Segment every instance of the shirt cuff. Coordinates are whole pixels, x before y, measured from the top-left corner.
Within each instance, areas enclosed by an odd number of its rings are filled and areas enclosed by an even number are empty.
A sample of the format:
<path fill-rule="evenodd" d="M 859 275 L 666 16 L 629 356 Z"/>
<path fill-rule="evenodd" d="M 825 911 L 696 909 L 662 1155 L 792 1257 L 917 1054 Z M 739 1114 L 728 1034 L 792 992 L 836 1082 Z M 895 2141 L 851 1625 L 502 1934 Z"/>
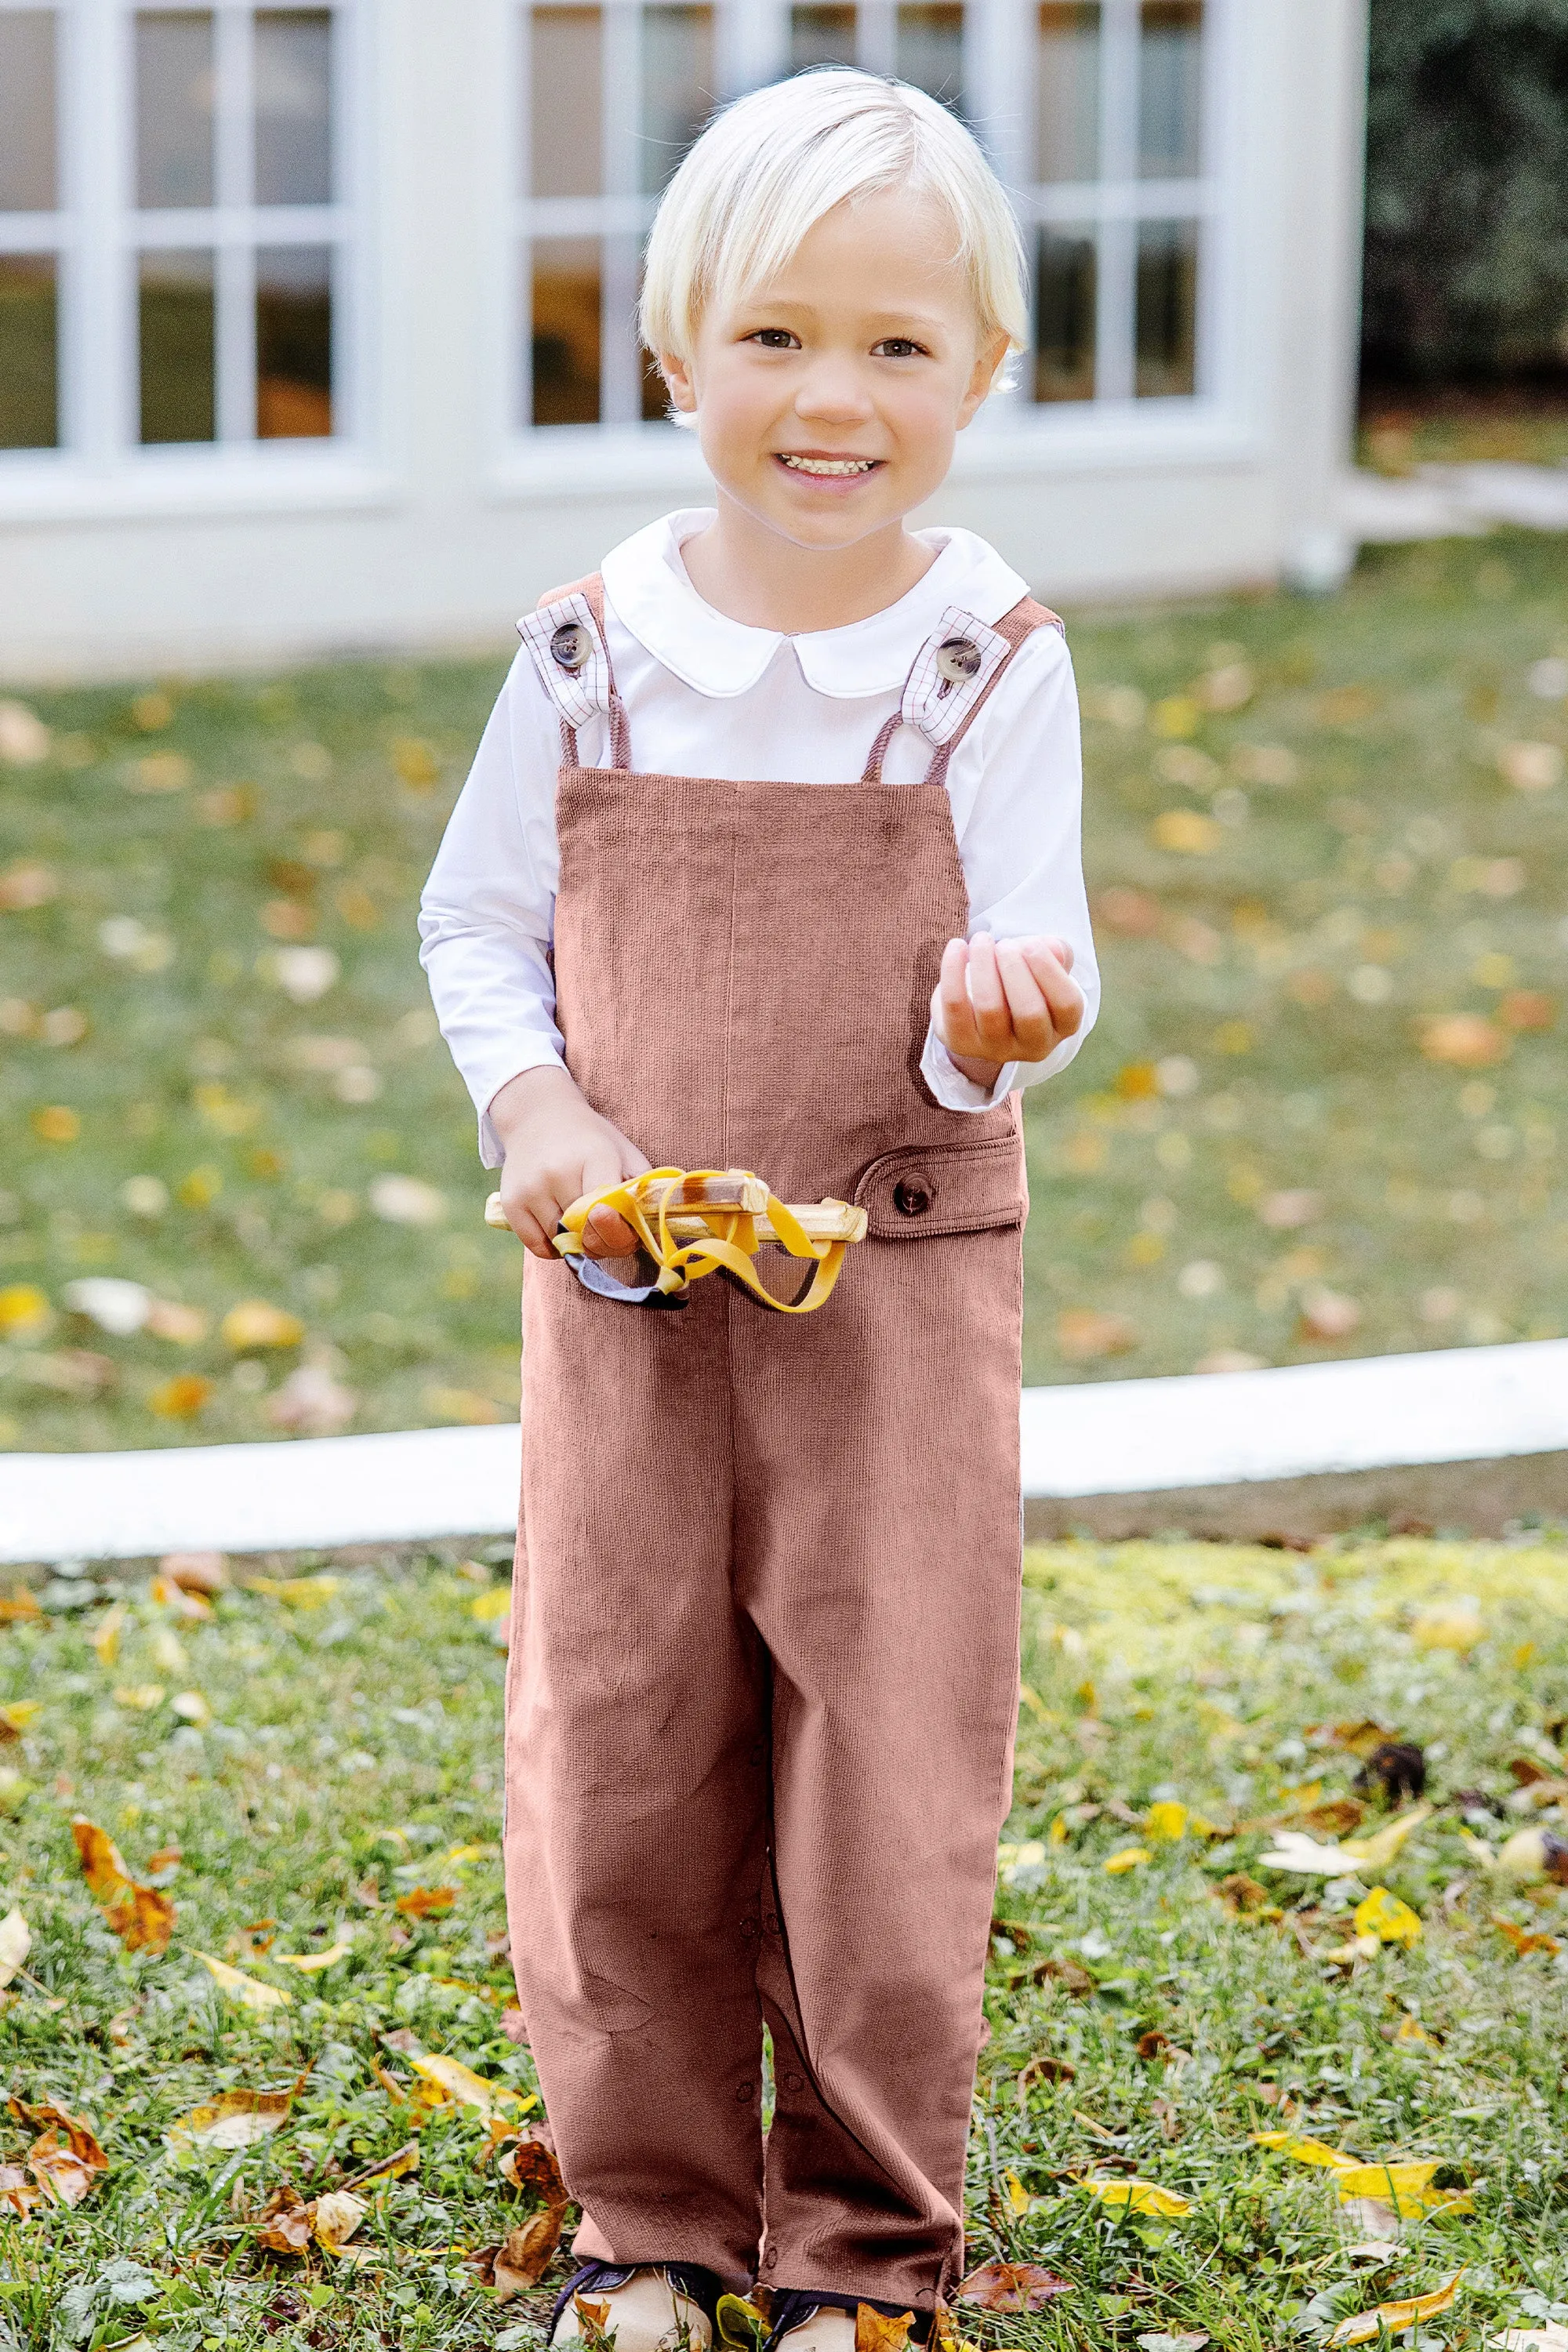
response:
<path fill-rule="evenodd" d="M 493 1087 L 479 1119 L 479 1149 L 481 1165 L 489 1170 L 504 1165 L 505 1150 L 489 1117 L 489 1106 L 505 1085 L 529 1069 L 544 1066 L 565 1067 L 563 1055 L 542 1041 Z"/>
<path fill-rule="evenodd" d="M 1004 1064 L 990 1089 L 981 1087 L 960 1071 L 933 1029 L 929 1029 L 921 1064 L 921 1076 L 936 1101 L 947 1109 L 973 1114 L 992 1109 L 1003 1103 L 1018 1084 L 1019 1064 Z"/>

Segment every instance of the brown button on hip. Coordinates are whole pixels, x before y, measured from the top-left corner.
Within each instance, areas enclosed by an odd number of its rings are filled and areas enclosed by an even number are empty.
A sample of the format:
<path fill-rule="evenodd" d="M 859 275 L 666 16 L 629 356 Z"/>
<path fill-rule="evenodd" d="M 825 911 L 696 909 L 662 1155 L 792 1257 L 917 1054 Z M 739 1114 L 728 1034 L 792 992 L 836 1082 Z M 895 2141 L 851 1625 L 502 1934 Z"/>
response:
<path fill-rule="evenodd" d="M 1007 1809 L 1017 1680 L 1022 1150 L 1012 1108 L 969 1116 L 936 1106 L 918 1076 L 931 996 L 945 940 L 966 931 L 968 906 L 945 785 L 749 783 L 581 767 L 570 730 L 558 793 L 557 1005 L 568 1064 L 587 1098 L 659 1164 L 753 1169 L 785 1200 L 865 1197 L 872 1225 L 820 1314 L 772 1318 L 721 1281 L 701 1284 L 682 1313 L 657 1317 L 584 1292 L 565 1268 L 529 1261 L 524 1286 L 523 1476 L 507 1696 L 507 1893 L 519 1991 L 566 2180 L 584 2210 L 578 2252 L 616 2262 L 698 2262 L 726 2277 L 932 2306 L 962 2263 L 963 2170 L 998 1832 Z M 776 2110 L 764 2145 L 761 2100 L 763 2026 L 773 2039 Z M 995 625 L 1014 647 L 1047 616 L 1027 605 Z M 612 707 L 612 743 L 628 743 L 625 713 Z"/>

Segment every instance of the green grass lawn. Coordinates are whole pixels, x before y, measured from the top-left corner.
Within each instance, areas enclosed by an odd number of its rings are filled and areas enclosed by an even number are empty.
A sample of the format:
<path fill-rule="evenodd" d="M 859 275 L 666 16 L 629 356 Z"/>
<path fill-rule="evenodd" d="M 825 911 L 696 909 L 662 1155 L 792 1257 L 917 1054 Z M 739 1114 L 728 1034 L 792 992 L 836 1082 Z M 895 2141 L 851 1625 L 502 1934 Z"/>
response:
<path fill-rule="evenodd" d="M 1503 534 L 1369 558 L 1342 595 L 1316 604 L 1279 595 L 1072 621 L 1087 717 L 1088 857 L 1108 982 L 1101 1026 L 1069 1075 L 1031 1097 L 1026 1378 L 1106 1377 L 1553 1335 L 1568 1330 L 1568 1080 L 1558 1024 L 1567 955 L 1568 541 Z M 154 684 L 29 698 L 50 733 L 47 758 L 0 772 L 0 1442 L 16 1448 L 142 1445 L 506 1417 L 515 1407 L 517 1247 L 479 1223 L 484 1192 L 467 1100 L 435 1034 L 415 955 L 415 898 L 502 671 L 496 663 L 342 666 L 273 680 Z M 74 1311 L 68 1286 L 97 1276 L 139 1282 L 156 1302 L 142 1329 L 119 1336 Z M 274 1316 L 223 1330 L 230 1309 L 257 1300 Z"/>
<path fill-rule="evenodd" d="M 1536 1538 L 1512 1545 L 1335 1542 L 1310 1555 L 1179 1543 L 1036 1549 L 1026 1559 L 1025 1691 L 1015 1813 L 1005 1833 L 969 2183 L 969 2258 L 1038 2264 L 1062 2289 L 1036 2316 L 958 2315 L 971 2342 L 1075 2352 L 1198 2334 L 1237 2352 L 1321 2346 L 1346 2316 L 1463 2277 L 1453 2309 L 1421 2329 L 1417 2352 L 1478 2352 L 1497 2330 L 1568 2321 L 1568 1888 L 1505 1877 L 1491 1860 L 1521 1827 L 1568 1823 L 1532 1799 L 1563 1774 L 1568 1691 L 1568 1548 Z M 0 1755 L 0 1916 L 21 1910 L 32 1946 L 0 2004 L 0 2066 L 16 2105 L 0 2122 L 0 2166 L 21 2166 L 50 2103 L 90 2127 L 109 2161 L 79 2207 L 9 2210 L 21 2175 L 0 2172 L 0 2343 L 9 2352 L 89 2347 L 531 2347 L 543 2293 L 498 2305 L 466 2258 L 504 2238 L 530 2205 L 485 2162 L 482 2112 L 417 2096 L 416 2056 L 449 2057 L 526 2101 L 537 2092 L 529 2055 L 506 2035 L 499 1781 L 504 1546 L 486 1564 L 429 1555 L 276 1565 L 269 1590 L 226 1591 L 209 1619 L 182 1618 L 129 1570 L 53 1580 L 0 1632 L 0 1698 L 21 1724 Z M 1318 1806 L 1355 1803 L 1352 1727 L 1371 1724 L 1424 1748 L 1436 1806 L 1381 1868 L 1301 1878 L 1267 1865 L 1277 1825 L 1324 1829 Z M 417 2168 L 363 2188 L 353 2261 L 262 2249 L 256 2217 L 281 2185 L 316 2200 L 413 2143 Z M 129 1870 L 174 1906 L 167 1950 L 126 1949 L 80 1878 L 70 1823 L 79 1814 L 118 1839 Z M 1423 2164 L 1444 2212 L 1377 2213 L 1344 2200 L 1332 2172 L 1257 2143 L 1272 2130 L 1319 2142 L 1362 2165 Z M 227 2092 L 287 2095 L 269 2135 L 235 2149 L 180 2137 L 178 2121 Z M 1415 1939 L 1354 1949 L 1356 1906 L 1379 1886 L 1416 1916 Z M 289 2000 L 258 2011 L 218 1985 L 199 1954 Z M 1175 2200 L 1169 2214 L 1117 2210 L 1103 2191 L 1135 2179 Z M 278 1956 L 334 1954 L 316 1974 L 289 1969 Z M 1369 1801 L 1363 1835 L 1392 1818 Z"/>

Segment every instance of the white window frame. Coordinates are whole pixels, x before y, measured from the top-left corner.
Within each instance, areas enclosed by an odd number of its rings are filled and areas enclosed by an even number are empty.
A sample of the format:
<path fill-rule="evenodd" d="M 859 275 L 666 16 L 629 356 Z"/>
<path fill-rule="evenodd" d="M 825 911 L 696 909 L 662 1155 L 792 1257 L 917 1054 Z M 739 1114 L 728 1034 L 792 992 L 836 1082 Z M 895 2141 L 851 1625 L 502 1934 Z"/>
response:
<path fill-rule="evenodd" d="M 334 200 L 320 206 L 264 205 L 239 201 L 250 171 L 250 17 L 267 0 L 0 0 L 6 14 L 46 5 L 57 16 L 58 212 L 0 215 L 0 249 L 58 253 L 59 446 L 44 450 L 0 450 L 0 515 L 8 519 L 283 507 L 359 502 L 368 489 L 367 458 L 374 443 L 370 298 L 369 20 L 374 0 L 299 0 L 331 13 Z M 149 5 L 161 13 L 213 15 L 219 71 L 215 205 L 142 212 L 136 204 L 134 16 Z M 257 249 L 290 244 L 331 249 L 333 434 L 316 439 L 260 439 L 256 433 L 255 269 Z M 215 255 L 217 438 L 211 443 L 141 444 L 138 256 L 153 249 L 199 249 Z"/>
<path fill-rule="evenodd" d="M 1169 182 L 1139 178 L 1133 107 L 1140 0 L 1101 0 L 1109 50 L 1100 86 L 1102 177 L 1086 184 L 1032 185 L 1034 101 L 1038 58 L 1037 0 L 966 0 L 963 44 L 964 111 L 1016 199 L 1031 255 L 1040 225 L 1093 226 L 1099 247 L 1096 397 L 1083 402 L 1035 402 L 1027 389 L 1032 352 L 1016 362 L 1013 384 L 992 396 L 957 445 L 954 475 L 974 478 L 1055 474 L 1091 462 L 1125 466 L 1238 457 L 1250 449 L 1238 306 L 1239 126 L 1235 120 L 1243 0 L 1205 0 L 1201 171 L 1194 179 Z M 531 324 L 526 252 L 531 236 L 595 236 L 647 226 L 658 199 L 620 194 L 569 200 L 528 196 L 529 16 L 532 5 L 572 6 L 574 0 L 507 0 L 510 204 L 501 263 L 497 489 L 529 497 L 544 488 L 698 489 L 708 480 L 693 436 L 654 423 L 535 425 L 529 419 Z M 1198 224 L 1196 384 L 1193 394 L 1134 395 L 1137 223 L 1170 219 Z M 789 70 L 790 0 L 713 0 L 719 102 Z M 858 0 L 857 62 L 868 70 L 892 70 L 898 0 Z M 637 10 L 643 0 L 596 0 L 608 18 Z M 618 100 L 605 71 L 605 155 Z M 635 144 L 616 121 L 616 135 L 635 173 Z"/>

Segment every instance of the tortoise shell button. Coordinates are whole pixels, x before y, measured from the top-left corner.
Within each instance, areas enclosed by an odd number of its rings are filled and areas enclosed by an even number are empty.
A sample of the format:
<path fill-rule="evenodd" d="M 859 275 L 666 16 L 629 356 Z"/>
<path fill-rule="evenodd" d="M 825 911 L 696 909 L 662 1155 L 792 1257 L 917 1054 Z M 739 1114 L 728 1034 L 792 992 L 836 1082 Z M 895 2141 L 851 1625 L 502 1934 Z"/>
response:
<path fill-rule="evenodd" d="M 979 647 L 970 639 L 956 636 L 943 642 L 935 655 L 935 664 L 940 676 L 951 685 L 962 684 L 975 677 L 981 666 L 982 656 Z"/>
<path fill-rule="evenodd" d="M 567 623 L 555 629 L 551 640 L 551 655 L 557 666 L 569 673 L 576 673 L 585 667 L 592 654 L 592 640 L 586 628 L 577 623 Z"/>
<path fill-rule="evenodd" d="M 917 1174 L 903 1177 L 896 1184 L 893 1192 L 894 1206 L 902 1215 L 912 1218 L 928 1213 L 932 1203 L 932 1191 L 926 1180 Z"/>

